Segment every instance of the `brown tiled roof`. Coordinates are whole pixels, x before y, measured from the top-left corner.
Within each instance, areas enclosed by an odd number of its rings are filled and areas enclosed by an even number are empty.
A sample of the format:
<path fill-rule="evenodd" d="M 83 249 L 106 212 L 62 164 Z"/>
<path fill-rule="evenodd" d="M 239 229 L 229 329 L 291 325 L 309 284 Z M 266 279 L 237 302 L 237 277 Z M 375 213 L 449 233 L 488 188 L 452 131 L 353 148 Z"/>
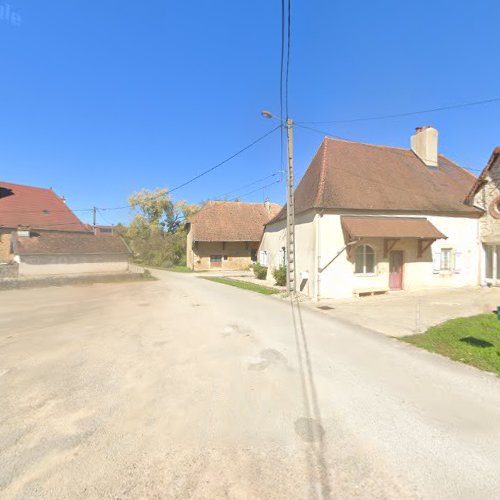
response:
<path fill-rule="evenodd" d="M 488 162 L 486 166 L 483 170 L 480 175 L 476 180 L 466 199 L 467 203 L 472 204 L 474 196 L 478 191 L 485 183 L 488 175 L 491 169 L 496 162 L 500 157 L 500 147 L 496 147 L 493 151 Z"/>
<path fill-rule="evenodd" d="M 264 203 L 252 203 L 217 201 L 209 201 L 193 216 L 189 220 L 192 226 L 193 241 L 260 241 L 262 236 L 265 224 L 279 212 L 280 205 L 270 203 L 270 211 L 267 210 Z"/>
<path fill-rule="evenodd" d="M 429 239 L 436 239 L 447 238 L 430 222 L 424 218 L 394 217 L 366 217 L 342 216 L 341 219 L 343 230 L 347 235 L 349 240 L 353 240 L 361 238 L 406 238 Z"/>
<path fill-rule="evenodd" d="M 99 254 L 103 255 L 120 254 L 129 254 L 130 251 L 122 239 L 116 236 L 102 237 L 94 236 L 93 234 L 75 233 L 55 233 L 43 232 L 34 234 L 30 237 L 19 237 L 15 232 L 13 236 L 13 246 L 14 254 L 21 255 L 80 255 Z"/>
<path fill-rule="evenodd" d="M 59 197 L 50 189 L 21 185 L 0 181 L 0 227 L 16 228 L 20 225 L 30 227 L 36 230 L 67 231 L 87 231 L 84 225 Z"/>
<path fill-rule="evenodd" d="M 295 196 L 295 209 L 297 214 L 312 208 L 413 212 L 480 214 L 479 210 L 465 204 L 465 199 L 477 178 L 444 156 L 439 154 L 438 167 L 428 167 L 409 149 L 373 145 L 330 138 L 326 136 L 296 189 Z M 285 206 L 276 220 L 283 218 L 286 212 Z"/>

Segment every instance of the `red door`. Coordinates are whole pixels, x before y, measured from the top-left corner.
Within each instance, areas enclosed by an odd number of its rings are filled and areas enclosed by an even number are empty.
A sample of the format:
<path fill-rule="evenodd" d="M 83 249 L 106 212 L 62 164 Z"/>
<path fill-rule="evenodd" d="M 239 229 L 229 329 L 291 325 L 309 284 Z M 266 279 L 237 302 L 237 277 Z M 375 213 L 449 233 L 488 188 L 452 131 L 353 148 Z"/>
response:
<path fill-rule="evenodd" d="M 391 251 L 389 257 L 389 288 L 392 290 L 403 290 L 403 251 Z"/>

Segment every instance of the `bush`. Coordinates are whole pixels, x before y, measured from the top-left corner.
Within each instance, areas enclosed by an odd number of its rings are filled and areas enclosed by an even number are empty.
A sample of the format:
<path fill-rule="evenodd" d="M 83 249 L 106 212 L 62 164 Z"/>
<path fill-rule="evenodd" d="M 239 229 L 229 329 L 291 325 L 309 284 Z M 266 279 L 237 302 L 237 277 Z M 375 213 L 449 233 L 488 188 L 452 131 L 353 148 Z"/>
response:
<path fill-rule="evenodd" d="M 278 286 L 286 286 L 287 280 L 287 272 L 286 267 L 282 266 L 281 266 L 273 271 L 273 276 L 275 280 L 275 284 Z"/>
<path fill-rule="evenodd" d="M 265 280 L 267 276 L 267 267 L 260 265 L 262 264 L 256 263 L 253 268 L 254 274 L 256 278 L 261 280 Z"/>

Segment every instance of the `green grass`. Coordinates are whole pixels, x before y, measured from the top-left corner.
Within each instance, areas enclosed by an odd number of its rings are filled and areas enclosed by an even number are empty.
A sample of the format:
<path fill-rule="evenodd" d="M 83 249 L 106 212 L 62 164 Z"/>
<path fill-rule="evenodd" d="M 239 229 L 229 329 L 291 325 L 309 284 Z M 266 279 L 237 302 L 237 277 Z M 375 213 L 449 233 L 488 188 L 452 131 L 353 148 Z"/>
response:
<path fill-rule="evenodd" d="M 165 266 L 157 266 L 146 264 L 141 264 L 137 264 L 143 266 L 146 268 L 161 270 L 168 271 L 183 273 L 190 273 L 194 272 L 192 269 L 186 266 L 179 265 L 167 267 Z"/>
<path fill-rule="evenodd" d="M 190 268 L 186 266 L 178 265 L 174 266 L 173 266 L 166 268 L 165 269 L 170 271 L 182 273 L 190 273 L 194 271 Z"/>
<path fill-rule="evenodd" d="M 405 337 L 401 340 L 417 346 L 446 356 L 454 360 L 469 364 L 483 370 L 495 373 L 500 376 L 500 322 L 494 314 L 484 314 L 476 316 L 451 320 L 431 328 L 423 334 Z"/>
<path fill-rule="evenodd" d="M 266 295 L 270 295 L 275 294 L 281 292 L 278 289 L 249 282 L 246 282 L 224 277 L 201 277 L 203 279 L 232 286 L 243 289 L 252 291 Z"/>

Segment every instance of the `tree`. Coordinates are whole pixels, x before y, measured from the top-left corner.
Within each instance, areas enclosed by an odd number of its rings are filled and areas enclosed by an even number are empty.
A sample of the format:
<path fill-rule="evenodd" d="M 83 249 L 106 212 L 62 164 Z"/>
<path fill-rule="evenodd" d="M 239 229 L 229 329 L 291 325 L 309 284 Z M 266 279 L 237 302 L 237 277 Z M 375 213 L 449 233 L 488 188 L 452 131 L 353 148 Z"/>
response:
<path fill-rule="evenodd" d="M 130 196 L 129 201 L 132 208 L 138 211 L 127 229 L 126 238 L 137 259 L 146 264 L 166 267 L 185 263 L 186 240 L 185 229 L 186 220 L 200 208 L 196 205 L 189 204 L 185 201 L 173 202 L 167 188 L 151 191 L 144 189 Z"/>

